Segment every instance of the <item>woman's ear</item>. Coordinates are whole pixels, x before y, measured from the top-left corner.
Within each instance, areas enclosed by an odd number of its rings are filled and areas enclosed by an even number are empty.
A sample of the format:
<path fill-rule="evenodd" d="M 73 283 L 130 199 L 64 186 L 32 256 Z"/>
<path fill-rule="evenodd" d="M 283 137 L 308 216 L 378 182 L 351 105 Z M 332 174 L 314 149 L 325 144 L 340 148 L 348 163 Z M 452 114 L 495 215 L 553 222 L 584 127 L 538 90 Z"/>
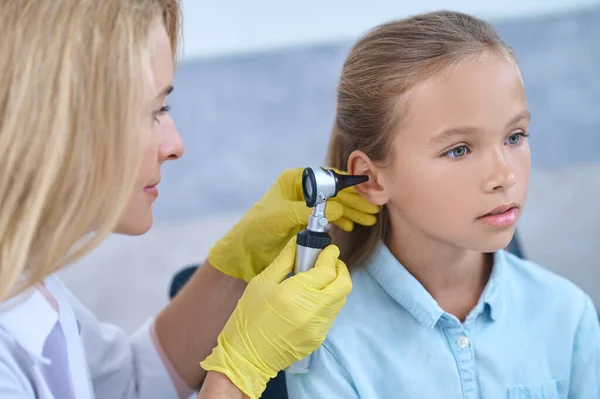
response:
<path fill-rule="evenodd" d="M 367 175 L 370 179 L 366 182 L 355 186 L 356 191 L 363 197 L 376 205 L 385 205 L 389 200 L 389 194 L 385 187 L 383 171 L 380 168 L 376 167 L 365 153 L 357 150 L 351 153 L 348 160 L 348 173 L 352 175 Z"/>

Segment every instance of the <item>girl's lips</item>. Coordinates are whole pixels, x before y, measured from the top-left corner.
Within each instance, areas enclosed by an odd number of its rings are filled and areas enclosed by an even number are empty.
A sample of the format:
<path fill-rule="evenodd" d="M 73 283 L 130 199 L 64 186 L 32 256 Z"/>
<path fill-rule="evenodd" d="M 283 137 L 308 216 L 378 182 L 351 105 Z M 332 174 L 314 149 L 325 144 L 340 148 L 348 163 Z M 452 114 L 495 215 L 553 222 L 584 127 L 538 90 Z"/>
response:
<path fill-rule="evenodd" d="M 518 214 L 518 207 L 512 207 L 507 210 L 501 213 L 495 214 L 491 214 L 485 215 L 477 219 L 493 227 L 504 228 L 509 227 L 515 224 L 517 220 Z"/>

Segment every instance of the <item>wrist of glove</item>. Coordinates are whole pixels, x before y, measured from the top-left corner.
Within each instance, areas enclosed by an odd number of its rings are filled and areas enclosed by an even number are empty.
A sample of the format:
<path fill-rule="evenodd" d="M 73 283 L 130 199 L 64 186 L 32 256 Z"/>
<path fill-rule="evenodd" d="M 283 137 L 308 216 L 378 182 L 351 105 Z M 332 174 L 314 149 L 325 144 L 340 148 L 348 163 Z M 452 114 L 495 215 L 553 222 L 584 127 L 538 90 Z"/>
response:
<path fill-rule="evenodd" d="M 338 259 L 339 251 L 333 244 L 322 251 L 314 268 L 306 272 L 286 279 L 293 267 L 296 253 L 295 236 L 270 266 L 250 282 L 232 315 L 218 338 L 218 345 L 200 365 L 205 369 L 224 373 L 241 390 L 251 398 L 258 398 L 264 390 L 268 381 L 280 371 L 310 354 L 320 346 L 339 312 L 343 306 L 352 286 L 350 276 L 344 263 Z"/>
<path fill-rule="evenodd" d="M 208 259 L 210 264 L 218 270 L 231 276 L 249 281 L 267 267 L 282 249 L 290 238 L 306 227 L 312 209 L 306 206 L 302 192 L 302 168 L 286 170 L 261 200 L 257 202 L 231 230 L 211 248 Z M 325 216 L 332 223 L 347 231 L 352 231 L 356 223 L 370 227 L 376 223 L 376 215 L 381 209 L 360 196 L 354 188 L 350 187 L 342 191 L 335 197 L 328 201 Z"/>

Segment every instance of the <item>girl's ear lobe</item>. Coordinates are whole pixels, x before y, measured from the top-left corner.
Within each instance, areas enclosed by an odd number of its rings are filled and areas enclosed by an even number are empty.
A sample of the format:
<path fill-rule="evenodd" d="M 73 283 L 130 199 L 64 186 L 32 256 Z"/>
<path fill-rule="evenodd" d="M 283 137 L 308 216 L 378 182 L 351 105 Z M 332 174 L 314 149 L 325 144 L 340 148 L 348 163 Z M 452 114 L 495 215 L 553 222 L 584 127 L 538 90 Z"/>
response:
<path fill-rule="evenodd" d="M 355 186 L 356 191 L 363 197 L 376 205 L 384 205 L 388 202 L 389 198 L 388 192 L 385 187 L 384 175 L 382 170 L 374 165 L 367 155 L 363 152 L 358 150 L 351 153 L 348 160 L 348 173 L 352 175 L 366 175 L 370 178 L 367 182 Z"/>

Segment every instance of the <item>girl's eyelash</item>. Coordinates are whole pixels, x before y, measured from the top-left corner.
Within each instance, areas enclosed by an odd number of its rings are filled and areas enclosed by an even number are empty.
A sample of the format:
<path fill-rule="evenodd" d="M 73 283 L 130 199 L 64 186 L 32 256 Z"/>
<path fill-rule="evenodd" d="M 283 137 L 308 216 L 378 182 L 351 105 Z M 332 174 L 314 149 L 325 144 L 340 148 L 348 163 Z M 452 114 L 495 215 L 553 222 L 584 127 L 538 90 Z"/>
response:
<path fill-rule="evenodd" d="M 456 160 L 464 158 L 470 151 L 467 145 L 463 144 L 450 149 L 442 154 L 442 157 L 449 158 Z M 463 148 L 467 151 L 464 154 L 451 156 L 452 153 L 457 150 Z"/>
<path fill-rule="evenodd" d="M 523 131 L 518 131 L 511 133 L 512 134 L 507 137 L 507 140 L 514 136 L 519 136 L 519 142 L 512 144 L 514 143 L 509 143 L 509 145 L 516 146 L 518 146 L 522 144 L 523 143 L 523 139 L 527 138 L 529 135 L 527 132 Z"/>
<path fill-rule="evenodd" d="M 450 158 L 456 160 L 462 159 L 463 158 L 470 153 L 469 145 L 463 144 L 452 148 L 444 152 L 441 156 L 446 158 Z M 510 143 L 507 145 L 517 146 L 521 145 L 523 141 L 522 139 L 529 137 L 528 133 L 524 131 L 517 131 L 510 134 L 507 138 L 508 139 L 516 135 L 520 136 L 519 142 L 515 143 Z M 454 151 L 464 148 L 465 150 L 464 154 L 456 155 Z M 454 156 L 450 156 L 453 154 L 454 152 Z"/>

